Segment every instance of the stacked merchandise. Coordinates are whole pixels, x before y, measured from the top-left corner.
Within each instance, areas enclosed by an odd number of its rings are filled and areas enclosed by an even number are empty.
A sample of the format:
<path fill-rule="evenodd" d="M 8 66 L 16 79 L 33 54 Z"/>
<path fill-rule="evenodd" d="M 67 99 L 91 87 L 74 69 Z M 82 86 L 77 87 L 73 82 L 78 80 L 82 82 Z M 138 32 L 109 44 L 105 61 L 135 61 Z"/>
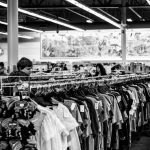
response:
<path fill-rule="evenodd" d="M 28 143 L 38 150 L 111 150 L 122 150 L 126 146 L 130 146 L 132 138 L 133 133 L 139 132 L 145 124 L 147 124 L 150 117 L 150 89 L 146 82 L 140 81 L 138 82 L 127 83 L 125 82 L 121 84 L 120 83 L 109 86 L 103 83 L 103 85 L 99 84 L 92 84 L 91 82 L 87 82 L 79 85 L 75 84 L 66 88 L 66 86 L 62 87 L 57 85 L 56 87 L 49 88 L 42 86 L 45 88 L 39 88 L 38 85 L 32 85 L 31 92 L 31 97 L 34 101 L 30 99 L 25 99 L 17 102 L 28 102 L 28 106 L 32 106 L 32 111 L 27 115 L 28 110 L 24 109 L 20 112 L 22 115 L 29 116 L 25 118 L 20 118 L 29 121 L 31 127 L 27 126 L 29 131 L 22 132 L 25 133 L 31 133 L 22 140 L 24 135 L 18 134 L 23 136 L 19 140 L 21 144 L 22 150 L 26 145 L 30 145 Z M 18 109 L 14 108 L 14 112 L 9 113 L 13 116 L 11 118 L 18 121 L 18 114 L 14 115 Z M 6 136 L 2 136 L 7 143 L 9 143 L 10 139 L 5 139 Z M 20 105 L 24 108 L 25 105 Z M 8 109 L 6 104 L 6 110 Z M 8 103 L 10 100 L 7 100 Z M 12 148 L 8 149 L 11 150 Z"/>
<path fill-rule="evenodd" d="M 76 149 L 80 150 L 80 146 L 79 139 L 77 133 L 76 128 L 78 125 L 76 121 L 72 116 L 69 111 L 66 107 L 60 104 L 58 109 L 58 107 L 53 110 L 38 105 L 29 98 L 25 97 L 27 98 L 20 100 L 20 98 L 14 97 L 10 99 L 7 98 L 7 99 L 3 97 L 0 104 L 1 112 L 0 135 L 0 149 L 5 150 L 67 150 L 68 145 L 72 149 Z"/>
<path fill-rule="evenodd" d="M 33 150 L 37 150 L 35 146 L 35 143 L 31 142 L 30 142 L 33 138 L 36 132 L 32 123 L 30 120 L 33 116 L 36 110 L 32 102 L 27 99 L 23 101 L 19 100 L 18 98 L 14 98 L 14 97 L 9 99 L 3 97 L 1 101 L 0 102 L 0 149 L 3 150 L 26 150 L 24 149 Z"/>

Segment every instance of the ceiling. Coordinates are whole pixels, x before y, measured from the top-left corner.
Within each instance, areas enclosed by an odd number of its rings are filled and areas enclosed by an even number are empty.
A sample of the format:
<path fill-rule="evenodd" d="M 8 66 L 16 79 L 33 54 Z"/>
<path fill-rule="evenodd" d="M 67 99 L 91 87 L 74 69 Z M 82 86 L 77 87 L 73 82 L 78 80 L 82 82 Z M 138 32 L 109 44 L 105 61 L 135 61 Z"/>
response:
<path fill-rule="evenodd" d="M 64 22 L 81 28 L 86 30 L 91 29 L 101 29 L 116 28 L 116 27 L 97 17 L 63 0 L 18 0 L 19 2 L 19 7 L 32 12 L 51 18 L 57 19 Z M 124 7 L 124 8 L 128 8 L 126 10 L 126 18 L 128 19 L 132 19 L 132 23 L 127 21 L 127 28 L 146 28 L 150 27 L 150 6 L 147 2 L 146 0 L 126 0 L 126 3 Z M 121 22 L 122 15 L 121 14 L 123 5 L 121 4 L 121 0 L 77 0 L 80 2 L 88 6 L 96 11 L 101 13 L 120 24 Z M 19 13 L 19 24 L 24 26 L 42 30 L 44 31 L 48 31 L 53 30 L 58 31 L 64 29 L 70 29 L 65 27 L 40 19 L 25 14 Z M 7 8 L 1 7 L 0 8 L 0 21 L 8 22 L 7 21 Z M 6 31 L 7 27 L 3 25 L 0 24 L 0 31 Z M 86 21 L 90 19 L 90 20 L 93 20 L 93 23 L 87 23 Z M 7 3 L 7 0 L 0 0 L 2 2 Z M 20 31 L 26 31 L 24 30 L 20 29 L 22 30 Z M 125 1 L 125 0 L 122 0 L 122 2 Z"/>

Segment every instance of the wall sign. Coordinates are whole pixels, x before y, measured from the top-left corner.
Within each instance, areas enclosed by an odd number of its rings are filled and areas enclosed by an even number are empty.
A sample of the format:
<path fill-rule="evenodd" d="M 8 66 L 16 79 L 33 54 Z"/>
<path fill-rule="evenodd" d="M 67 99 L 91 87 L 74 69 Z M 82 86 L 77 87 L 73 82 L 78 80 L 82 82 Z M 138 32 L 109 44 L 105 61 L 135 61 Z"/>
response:
<path fill-rule="evenodd" d="M 149 60 L 150 54 L 150 30 L 146 29 L 135 29 L 137 30 L 133 29 L 135 30 L 128 30 L 127 35 L 127 60 Z"/>
<path fill-rule="evenodd" d="M 106 59 L 104 60 L 111 59 L 121 59 L 122 55 L 121 48 L 121 35 L 120 30 L 96 30 L 92 31 L 78 32 L 74 31 L 55 33 L 51 33 L 47 34 L 43 33 L 41 36 L 41 58 L 90 58 L 94 59 L 96 58 L 100 60 L 101 59 Z"/>

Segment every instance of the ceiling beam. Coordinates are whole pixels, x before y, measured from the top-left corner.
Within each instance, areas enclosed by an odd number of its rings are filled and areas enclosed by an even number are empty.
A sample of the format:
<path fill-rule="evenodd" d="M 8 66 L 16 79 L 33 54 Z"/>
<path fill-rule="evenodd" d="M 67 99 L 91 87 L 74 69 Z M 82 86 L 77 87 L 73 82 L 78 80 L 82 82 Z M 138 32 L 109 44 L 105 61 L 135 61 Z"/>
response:
<path fill-rule="evenodd" d="M 116 27 L 110 24 L 103 22 L 98 23 L 94 22 L 93 24 L 81 23 L 74 23 L 73 25 L 81 27 L 86 30 L 107 29 L 117 29 Z M 31 28 L 38 28 L 38 27 L 44 30 L 45 31 L 57 31 L 56 25 L 52 24 L 46 24 L 43 22 L 37 22 L 39 23 L 33 22 L 25 22 L 20 24 L 24 26 L 29 26 L 29 25 L 33 27 Z M 142 22 L 138 21 L 136 22 L 132 21 L 134 22 L 128 23 L 127 29 L 134 28 L 149 28 L 150 26 L 150 22 L 146 21 Z M 68 30 L 67 28 L 60 26 L 59 26 L 58 30 Z"/>
<path fill-rule="evenodd" d="M 96 11 L 93 9 L 92 9 L 85 5 L 75 0 L 65 0 L 65 1 L 74 5 L 78 7 L 82 10 L 88 12 L 88 13 L 93 15 L 96 16 L 96 17 L 101 19 L 117 27 L 117 28 L 121 28 L 121 25 L 113 20 L 109 18 L 101 13 Z"/>
<path fill-rule="evenodd" d="M 20 8 L 31 10 L 45 9 L 46 11 L 46 9 L 51 10 L 55 10 L 55 9 L 59 10 L 60 8 L 60 10 L 68 8 L 71 9 L 80 9 L 78 7 L 72 6 L 67 6 L 69 5 L 65 6 L 64 5 L 62 6 L 33 6 L 35 7 L 28 6 L 22 7 Z M 102 8 L 115 9 L 123 7 L 120 5 L 113 5 L 107 6 L 109 5 L 105 6 L 99 5 L 94 6 L 92 5 L 88 5 L 88 7 L 93 8 Z M 128 5 L 125 7 L 129 8 L 127 7 L 136 8 L 150 8 L 150 5 Z"/>
<path fill-rule="evenodd" d="M 73 9 L 78 9 L 78 7 L 66 5 L 67 6 L 62 5 L 64 6 L 33 6 L 35 7 L 30 6 L 20 7 L 24 9 L 30 9 L 28 10 L 32 9 L 30 10 L 39 9 L 49 9 L 50 10 L 59 9 L 57 10 L 62 9 L 67 9 L 65 8 Z M 105 6 L 98 5 L 94 6 L 88 6 L 91 8 L 113 8 L 111 9 L 116 8 L 114 9 L 121 7 L 121 5 L 117 5 L 113 6 L 114 5 L 109 6 Z"/>
<path fill-rule="evenodd" d="M 129 7 L 129 8 L 135 15 L 141 19 L 142 17 L 140 14 L 136 12 L 133 8 Z"/>
<path fill-rule="evenodd" d="M 39 18 L 40 19 L 50 22 L 52 22 L 58 25 L 65 26 L 65 27 L 73 29 L 73 30 L 84 31 L 84 30 L 79 28 L 67 23 L 61 21 L 57 19 L 50 18 L 43 16 L 39 14 L 37 14 L 33 12 L 28 11 L 21 8 L 18 8 L 18 12 L 20 12 L 27 15 Z M 8 6 L 6 3 L 0 2 L 0 6 L 7 8 Z"/>
<path fill-rule="evenodd" d="M 106 15 L 119 22 L 120 20 L 113 16 L 107 12 L 99 8 L 97 9 Z"/>
<path fill-rule="evenodd" d="M 75 11 L 68 8 L 65 9 L 83 18 L 93 21 L 94 20 L 90 18 Z"/>

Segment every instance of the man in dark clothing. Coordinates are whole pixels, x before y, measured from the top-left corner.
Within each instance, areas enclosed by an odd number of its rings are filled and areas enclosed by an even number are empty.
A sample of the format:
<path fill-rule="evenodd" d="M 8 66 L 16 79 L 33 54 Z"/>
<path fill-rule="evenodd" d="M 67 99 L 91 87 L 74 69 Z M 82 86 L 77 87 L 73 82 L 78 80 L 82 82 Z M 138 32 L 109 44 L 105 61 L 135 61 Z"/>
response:
<path fill-rule="evenodd" d="M 11 72 L 8 79 L 3 82 L 9 83 L 23 81 L 29 81 L 30 79 L 30 75 L 32 67 L 32 61 L 31 61 L 27 58 L 24 57 L 22 58 L 18 61 L 17 66 L 18 71 L 15 71 Z M 14 92 L 15 90 L 17 94 L 17 90 L 16 88 L 6 87 L 5 86 L 3 94 L 7 96 L 12 96 Z"/>
<path fill-rule="evenodd" d="M 20 80 L 24 81 L 28 80 L 31 73 L 32 65 L 33 67 L 32 61 L 31 61 L 27 58 L 24 57 L 22 58 L 18 61 L 17 66 L 18 71 L 13 71 L 15 72 L 10 73 L 9 82 L 16 82 Z M 13 76 L 19 76 L 17 77 L 11 77 Z"/>
<path fill-rule="evenodd" d="M 5 71 L 4 64 L 3 62 L 0 62 L 0 76 L 7 76 L 7 74 L 3 71 Z"/>

